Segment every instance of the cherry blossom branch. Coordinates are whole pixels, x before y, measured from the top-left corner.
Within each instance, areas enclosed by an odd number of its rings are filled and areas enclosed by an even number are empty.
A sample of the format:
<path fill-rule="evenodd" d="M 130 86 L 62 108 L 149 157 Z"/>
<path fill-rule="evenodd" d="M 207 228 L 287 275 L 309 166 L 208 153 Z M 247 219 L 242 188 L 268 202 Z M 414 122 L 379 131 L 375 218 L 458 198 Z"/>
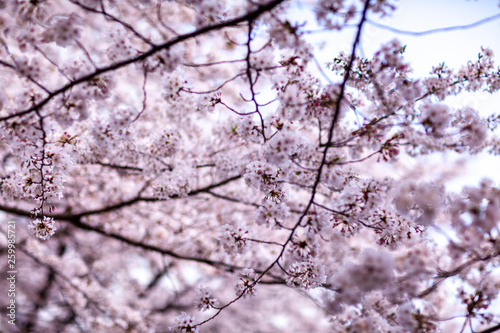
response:
<path fill-rule="evenodd" d="M 296 225 L 300 225 L 301 221 L 307 214 L 314 201 L 317 189 L 320 183 L 322 171 L 327 162 L 327 155 L 330 143 L 332 142 L 335 126 L 340 113 L 340 109 L 346 86 L 350 76 L 352 65 L 353 65 L 357 47 L 360 39 L 363 25 L 366 19 L 370 1 L 366 0 L 365 3 L 361 19 L 358 25 L 358 28 L 353 45 L 349 62 L 345 72 L 344 78 L 341 84 L 339 95 L 336 102 L 334 114 L 329 130 L 327 142 L 324 149 L 320 165 L 317 170 L 317 176 L 312 188 L 310 201 Z"/>
<path fill-rule="evenodd" d="M 356 52 L 356 49 L 360 39 L 362 27 L 366 19 L 370 1 L 368 0 L 365 3 L 361 19 L 358 25 L 358 30 L 355 39 L 353 43 L 351 59 L 342 83 L 338 99 L 337 99 L 335 111 L 331 124 L 329 132 L 327 145 L 324 150 L 322 161 L 318 169 L 316 179 L 311 192 L 311 197 L 306 207 L 295 225 L 292 229 L 287 239 L 284 243 L 282 249 L 276 259 L 262 272 L 257 277 L 254 282 L 245 287 L 245 288 L 240 295 L 222 307 L 212 316 L 200 323 L 195 325 L 195 327 L 200 326 L 212 320 L 220 314 L 222 310 L 236 302 L 244 296 L 249 289 L 254 287 L 279 261 L 282 258 L 287 246 L 291 241 L 296 230 L 300 226 L 302 221 L 307 214 L 310 208 L 313 204 L 317 189 L 319 185 L 321 177 L 321 172 L 326 163 L 328 148 L 328 144 L 332 141 L 334 128 L 338 118 L 345 87 L 347 83 Z"/>
<path fill-rule="evenodd" d="M 217 268 L 221 268 L 227 271 L 232 272 L 244 269 L 244 267 L 220 261 L 180 254 L 176 252 L 153 245 L 131 239 L 122 235 L 96 227 L 84 222 L 80 219 L 73 219 L 68 220 L 73 226 L 83 230 L 95 232 L 103 236 L 114 239 L 131 246 L 158 253 L 180 260 L 189 261 L 206 264 Z M 272 274 L 267 274 L 274 279 L 270 281 L 262 281 L 263 284 L 284 284 L 285 282 L 279 277 Z M 15 213 L 21 216 L 28 216 L 30 213 L 17 211 L 18 212 L 10 211 L 8 213 Z M 0 211 L 4 208 L 0 206 Z M 281 246 L 283 245 L 276 243 L 274 243 Z M 275 242 L 267 242 L 270 244 Z"/>
<path fill-rule="evenodd" d="M 496 252 L 491 254 L 484 257 L 477 257 L 466 262 L 458 266 L 451 270 L 447 271 L 441 271 L 436 274 L 435 279 L 438 279 L 432 285 L 418 295 L 417 297 L 422 298 L 427 296 L 431 293 L 444 281 L 448 278 L 455 276 L 461 273 L 465 269 L 479 262 L 488 261 L 499 256 L 500 256 L 500 253 Z"/>
<path fill-rule="evenodd" d="M 250 20 L 248 26 L 248 34 L 246 46 L 247 46 L 246 61 L 247 66 L 246 69 L 246 75 L 248 79 L 249 87 L 251 94 L 251 100 L 255 106 L 255 111 L 259 116 L 261 124 L 261 132 L 264 142 L 268 140 L 265 134 L 265 126 L 263 117 L 259 110 L 259 104 L 256 99 L 256 95 L 254 87 L 259 77 L 259 73 L 257 70 L 255 80 L 255 82 L 252 78 L 252 71 L 253 67 L 251 63 L 250 58 L 252 51 L 251 47 L 253 27 L 253 20 Z"/>
<path fill-rule="evenodd" d="M 41 189 L 40 200 L 41 201 L 39 207 L 33 210 L 33 215 L 37 215 L 39 211 L 42 217 L 45 216 L 44 211 L 44 205 L 47 199 L 46 196 L 47 190 L 45 186 L 46 179 L 45 178 L 44 168 L 51 166 L 51 163 L 46 163 L 46 156 L 47 134 L 43 123 L 44 117 L 42 117 L 38 110 L 35 110 L 36 114 L 39 118 L 39 124 L 42 135 L 41 157 L 34 160 L 34 167 L 39 171 L 40 175 L 40 180 L 39 184 Z M 49 208 L 49 212 L 51 212 L 52 208 Z"/>
<path fill-rule="evenodd" d="M 361 18 L 358 27 L 357 33 L 353 44 L 350 61 L 347 67 L 344 78 L 341 85 L 339 95 L 337 100 L 333 117 L 328 134 L 328 140 L 325 148 L 323 152 L 322 160 L 319 167 L 318 166 L 317 176 L 311 191 L 311 196 L 307 205 L 291 232 L 276 260 L 262 273 L 259 276 L 256 281 L 260 280 L 263 276 L 268 271 L 282 258 L 288 244 L 292 239 L 295 232 L 307 214 L 310 208 L 313 204 L 320 181 L 323 167 L 326 165 L 327 154 L 329 147 L 329 143 L 332 141 L 334 129 L 339 115 L 342 100 L 347 82 L 348 82 L 358 43 L 360 39 L 363 25 L 366 19 L 370 1 L 366 0 Z"/>
<path fill-rule="evenodd" d="M 0 121 L 4 121 L 9 119 L 27 114 L 40 109 L 56 96 L 68 90 L 77 85 L 90 80 L 98 76 L 144 60 L 162 50 L 167 49 L 175 45 L 190 39 L 215 31 L 220 30 L 227 27 L 236 26 L 243 22 L 252 21 L 256 19 L 261 15 L 271 10 L 286 0 L 274 0 L 265 4 L 257 6 L 256 9 L 238 17 L 215 24 L 202 27 L 192 32 L 180 35 L 161 44 L 153 46 L 148 50 L 137 56 L 113 63 L 107 66 L 97 68 L 94 72 L 87 74 L 75 79 L 69 83 L 51 92 L 44 98 L 36 104 L 24 110 L 13 113 L 7 116 L 0 117 Z"/>
<path fill-rule="evenodd" d="M 255 111 L 244 112 L 240 112 L 236 110 L 220 100 L 215 104 L 220 104 L 222 105 L 229 110 L 234 113 L 240 116 L 246 116 L 251 115 L 259 112 L 254 110 Z"/>
<path fill-rule="evenodd" d="M 462 154 L 489 149 L 493 155 L 500 149 L 494 132 L 489 130 L 483 114 L 471 108 L 451 109 L 444 98 L 461 93 L 500 90 L 500 69 L 494 67 L 492 49 L 482 48 L 477 61 L 470 61 L 456 73 L 442 63 L 427 77 L 415 81 L 403 56 L 404 47 L 395 40 L 383 45 L 371 60 L 364 59 L 362 45 L 370 17 L 387 15 L 396 7 L 385 0 L 319 1 L 303 19 L 308 23 L 294 23 L 296 6 L 275 8 L 287 0 L 242 1 L 246 8 L 235 8 L 230 0 L 174 1 L 164 5 L 155 0 L 122 2 L 104 0 L 24 1 L 4 7 L 11 17 L 0 14 L 6 23 L 0 46 L 6 65 L 0 65 L 9 84 L 0 90 L 1 123 L 0 158 L 0 210 L 5 216 L 4 226 L 29 225 L 20 232 L 46 241 L 40 229 L 52 231 L 52 241 L 35 243 L 33 255 L 47 262 L 91 296 L 111 286 L 100 312 L 50 270 L 42 269 L 19 292 L 19 297 L 41 296 L 30 301 L 32 311 L 19 319 L 30 330 L 80 330 L 113 328 L 134 331 L 158 330 L 173 310 L 212 310 L 196 323 L 195 317 L 182 312 L 174 320 L 173 331 L 192 332 L 211 320 L 211 329 L 226 330 L 243 318 L 230 316 L 246 304 L 240 300 L 257 292 L 264 294 L 249 303 L 251 307 L 276 293 L 263 285 L 279 285 L 286 303 L 296 290 L 323 302 L 322 308 L 336 319 L 332 329 L 350 331 L 366 325 L 376 325 L 371 331 L 394 329 L 404 331 L 417 327 L 433 333 L 447 320 L 458 322 L 466 330 L 481 327 L 496 331 L 494 308 L 498 233 L 499 190 L 487 179 L 478 187 L 466 187 L 462 194 L 449 194 L 441 186 L 450 174 L 439 175 L 439 182 L 425 182 L 423 171 L 410 172 L 407 165 L 394 165 L 405 177 L 377 177 L 374 158 L 392 160 L 403 148 L 416 162 L 428 152 L 453 150 Z M 301 31 L 309 23 L 344 29 L 349 18 L 357 21 L 349 49 L 334 59 L 330 67 L 339 80 L 325 84 L 314 67 L 318 50 Z M 455 297 L 464 315 L 450 318 L 434 307 L 439 300 L 430 296 L 442 292 Z M 453 221 L 447 244 L 431 242 L 441 234 L 423 232 L 443 220 Z M 92 20 L 119 31 L 109 44 Z M 442 285 L 452 280 L 464 286 L 455 293 Z M 433 254 L 454 265 L 434 266 Z M 343 24 L 336 12 L 337 6 L 349 14 Z M 38 224 L 31 207 L 51 225 Z M 124 257 L 140 255 L 126 266 L 120 265 Z M 297 320 L 298 331 L 309 325 L 311 320 Z M 49 309 L 49 322 L 34 320 Z M 143 35 L 137 36 L 116 20 L 120 20 Z M 38 266 L 21 254 L 20 263 Z M 63 270 L 68 257 L 74 257 L 75 263 Z M 261 330 L 275 319 L 257 322 Z M 9 47 L 24 54 L 15 57 L 8 52 Z M 314 319 L 327 315 L 314 308 Z M 103 244 L 103 253 L 96 252 L 95 244 Z M 89 27 L 74 22 L 78 15 Z M 168 294 L 160 301 L 157 294 L 164 290 Z M 60 255 L 59 247 L 66 246 L 69 252 Z M 57 294 L 68 291 L 67 302 Z M 9 240 L 10 253 L 17 242 Z M 236 278 L 236 295 L 230 290 Z M 310 326 L 322 330 L 319 321 Z M 245 321 L 254 313 L 244 312 Z M 279 66 L 272 66 L 279 54 Z M 423 299 L 431 306 L 419 306 Z"/>

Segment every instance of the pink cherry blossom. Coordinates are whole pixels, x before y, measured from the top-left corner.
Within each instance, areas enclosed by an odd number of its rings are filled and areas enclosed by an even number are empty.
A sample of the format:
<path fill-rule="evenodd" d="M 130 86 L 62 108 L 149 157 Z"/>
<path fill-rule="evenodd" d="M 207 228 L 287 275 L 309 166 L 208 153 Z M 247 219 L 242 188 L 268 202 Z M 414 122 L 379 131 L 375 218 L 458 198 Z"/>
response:
<path fill-rule="evenodd" d="M 486 20 L 425 31 L 404 31 L 384 24 L 403 17 L 414 2 L 383 0 L 170 0 L 13 0 L 0 2 L 0 228 L 0 269 L 16 276 L 15 297 L 0 294 L 0 306 L 5 310 L 16 299 L 15 319 L 2 317 L 0 331 L 51 332 L 487 332 L 499 331 L 500 186 L 485 176 L 477 184 L 461 177 L 471 156 L 494 158 L 500 154 L 499 111 L 485 107 L 481 96 L 497 96 L 500 89 L 500 69 L 495 62 L 495 41 L 459 56 L 467 58 L 458 64 L 442 55 L 432 42 L 425 50 L 417 50 L 416 37 L 425 42 L 437 34 L 454 44 L 451 31 L 473 29 L 498 18 L 494 12 Z M 448 11 L 418 18 L 428 25 L 433 17 L 452 16 L 456 8 L 492 8 L 490 4 L 455 1 Z M 430 11 L 437 3 L 417 4 Z M 422 67 L 428 55 L 437 61 Z M 468 170 L 481 177 L 484 170 Z"/>

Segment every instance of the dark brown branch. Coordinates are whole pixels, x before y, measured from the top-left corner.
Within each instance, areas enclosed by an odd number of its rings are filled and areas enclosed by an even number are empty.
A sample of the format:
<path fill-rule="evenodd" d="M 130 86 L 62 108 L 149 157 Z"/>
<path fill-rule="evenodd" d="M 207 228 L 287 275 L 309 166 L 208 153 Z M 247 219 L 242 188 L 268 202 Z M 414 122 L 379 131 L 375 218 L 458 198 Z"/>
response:
<path fill-rule="evenodd" d="M 86 211 L 75 214 L 44 214 L 58 220 L 63 220 L 72 222 L 79 221 L 82 217 L 101 214 L 116 210 L 133 205 L 140 202 L 154 202 L 163 201 L 166 199 L 160 199 L 152 197 L 142 197 L 139 195 L 131 199 L 101 208 Z M 194 196 L 201 193 L 209 193 L 211 190 L 227 184 L 241 178 L 241 174 L 224 180 L 218 183 L 209 185 L 205 187 L 191 191 L 186 196 Z M 31 217 L 31 213 L 21 209 L 0 204 L 0 210 L 2 211 L 20 216 Z M 168 198 L 169 200 L 183 198 L 178 196 L 173 196 Z"/>
<path fill-rule="evenodd" d="M 168 272 L 168 271 L 171 267 L 171 265 L 166 265 L 164 268 L 157 273 L 146 287 L 141 293 L 139 293 L 138 297 L 142 298 L 146 296 L 146 294 L 152 290 L 161 280 Z"/>
<path fill-rule="evenodd" d="M 8 63 L 2 60 L 0 60 L 0 65 L 16 70 L 16 66 Z"/>
<path fill-rule="evenodd" d="M 476 332 L 477 333 L 490 333 L 498 331 L 500 331 L 500 324 L 498 324 L 494 326 L 484 330 Z"/>
<path fill-rule="evenodd" d="M 217 198 L 223 199 L 231 202 L 240 203 L 240 204 L 252 206 L 258 208 L 262 206 L 255 203 L 248 202 L 235 198 L 230 197 L 225 195 L 214 193 L 215 192 L 208 190 L 210 191 L 206 191 L 206 193 L 211 195 Z"/>

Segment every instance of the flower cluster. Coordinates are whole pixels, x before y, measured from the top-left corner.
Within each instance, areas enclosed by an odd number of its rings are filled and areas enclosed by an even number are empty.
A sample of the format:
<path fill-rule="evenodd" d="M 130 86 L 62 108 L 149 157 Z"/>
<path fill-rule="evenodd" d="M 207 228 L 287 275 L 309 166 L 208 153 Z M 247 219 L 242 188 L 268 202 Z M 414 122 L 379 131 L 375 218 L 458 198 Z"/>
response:
<path fill-rule="evenodd" d="M 305 114 L 307 105 L 305 100 L 304 95 L 299 86 L 295 84 L 287 85 L 286 90 L 285 90 L 279 94 L 279 99 L 281 103 L 279 111 L 279 115 L 289 120 L 297 120 L 302 118 Z"/>
<path fill-rule="evenodd" d="M 183 311 L 180 315 L 175 318 L 175 322 L 174 326 L 169 326 L 169 331 L 175 333 L 199 333 L 199 329 L 197 325 L 196 327 L 195 321 L 195 317 L 194 316 L 190 316 L 184 312 Z"/>
<path fill-rule="evenodd" d="M 394 203 L 400 213 L 407 216 L 411 216 L 415 217 L 417 222 L 423 225 L 428 225 L 432 224 L 440 209 L 444 201 L 444 188 L 441 186 L 429 183 L 415 184 L 407 182 L 400 185 L 396 191 L 397 195 L 394 199 Z"/>
<path fill-rule="evenodd" d="M 42 70 L 43 68 L 39 57 L 34 57 L 30 59 L 25 56 L 21 56 L 16 59 L 17 73 L 21 76 L 27 77 L 31 78 L 36 79 L 42 76 Z"/>
<path fill-rule="evenodd" d="M 164 173 L 162 177 L 160 177 L 153 187 L 155 197 L 162 199 L 173 197 L 185 197 L 190 192 L 194 182 L 193 175 L 194 171 L 192 165 L 187 161 L 179 161 L 173 165 L 165 165 L 164 163 L 160 163 L 160 168 L 167 169 L 171 172 Z M 149 170 L 152 164 L 156 168 L 154 161 L 148 168 Z M 164 149 L 168 149 L 168 147 L 163 147 Z"/>
<path fill-rule="evenodd" d="M 281 188 L 281 184 L 279 182 L 284 173 L 282 169 L 275 167 L 271 164 L 259 161 L 249 163 L 246 168 L 246 173 L 244 174 L 244 178 L 247 184 L 263 192 L 268 193 L 273 190 Z"/>
<path fill-rule="evenodd" d="M 317 250 L 320 246 L 318 242 L 315 239 L 314 234 L 309 233 L 304 236 L 300 237 L 296 235 L 294 235 L 291 241 L 291 245 L 289 249 L 291 256 L 298 259 L 305 259 L 313 257 L 317 254 Z"/>
<path fill-rule="evenodd" d="M 298 138 L 291 132 L 287 131 L 281 131 L 270 141 L 268 147 L 265 151 L 265 156 L 268 162 L 279 167 L 284 167 L 288 165 L 291 160 L 291 156 L 294 152 L 299 142 Z"/>
<path fill-rule="evenodd" d="M 422 114 L 421 116 L 421 120 L 426 130 L 426 132 L 436 137 L 440 137 L 444 136 L 446 130 L 449 124 L 451 119 L 448 106 L 441 104 L 423 104 L 421 107 Z"/>
<path fill-rule="evenodd" d="M 347 3 L 343 0 L 320 0 L 316 2 L 315 12 L 318 23 L 324 26 L 329 29 L 336 30 L 340 30 L 350 21 L 354 18 L 357 9 L 355 5 L 353 4 L 346 8 Z"/>
<path fill-rule="evenodd" d="M 61 127 L 66 128 L 72 125 L 76 121 L 82 121 L 86 119 L 90 116 L 87 99 L 79 93 L 75 93 L 70 96 L 64 97 L 57 101 L 57 109 L 54 113 L 55 118 L 58 123 Z"/>
<path fill-rule="evenodd" d="M 53 18 L 50 27 L 44 32 L 43 37 L 43 42 L 54 42 L 58 45 L 64 47 L 68 46 L 75 40 L 77 40 L 80 34 L 80 29 L 76 25 L 78 19 L 75 14 L 68 17 L 64 17 L 58 16 Z"/>
<path fill-rule="evenodd" d="M 200 311 L 206 311 L 212 308 L 217 308 L 219 305 L 219 301 L 215 298 L 211 298 L 212 293 L 210 289 L 201 285 L 194 290 L 198 294 L 194 303 L 196 309 Z"/>
<path fill-rule="evenodd" d="M 243 296 L 244 299 L 248 296 L 255 296 L 257 292 L 256 288 L 257 280 L 258 275 L 251 269 L 246 268 L 241 271 L 241 276 L 235 285 L 236 296 L 238 297 Z"/>
<path fill-rule="evenodd" d="M 464 227 L 470 224 L 467 222 L 470 221 L 472 226 L 476 227 L 487 233 L 496 228 L 500 220 L 500 190 L 494 186 L 492 181 L 488 179 L 485 179 L 481 181 L 479 188 L 468 186 L 463 189 L 463 197 L 454 199 L 451 212 L 453 217 L 454 223 L 461 225 Z"/>
<path fill-rule="evenodd" d="M 459 115 L 452 124 L 460 129 L 461 137 L 461 141 L 472 150 L 473 150 L 479 147 L 483 144 L 486 139 L 488 135 L 488 127 L 486 122 L 480 118 L 477 112 L 471 108 L 465 108 L 459 112 Z"/>
<path fill-rule="evenodd" d="M 370 249 L 366 249 L 361 254 L 360 258 L 361 264 L 353 264 L 348 267 L 348 274 L 350 279 L 353 284 L 363 291 L 367 291 L 382 288 L 394 281 L 395 275 L 394 277 L 395 264 L 392 256 L 387 252 L 381 250 L 377 251 L 374 251 Z"/>
<path fill-rule="evenodd" d="M 170 130 L 165 129 L 157 136 L 151 144 L 149 148 L 149 153 L 154 156 L 159 156 L 163 158 L 172 156 L 180 147 L 181 140 L 181 136 L 178 131 Z"/>
<path fill-rule="evenodd" d="M 162 97 L 166 100 L 170 100 L 175 101 L 178 97 L 181 90 L 187 85 L 188 81 L 179 74 L 175 73 L 165 74 L 162 79 L 163 88 L 162 93 Z"/>
<path fill-rule="evenodd" d="M 48 240 L 54 234 L 57 229 L 54 219 L 51 217 L 44 216 L 43 219 L 38 219 L 32 220 L 28 226 L 28 229 L 33 238 L 37 238 L 43 240 Z"/>
<path fill-rule="evenodd" d="M 395 39 L 390 42 L 382 46 L 380 50 L 376 54 L 376 59 L 381 59 L 381 67 L 388 67 L 403 71 L 406 65 L 403 61 L 402 53 L 404 49 L 399 40 Z"/>
<path fill-rule="evenodd" d="M 262 131 L 261 127 L 255 122 L 251 116 L 248 116 L 239 118 L 233 128 L 233 131 L 238 134 L 241 138 L 250 142 L 257 142 L 261 139 L 262 135 L 261 136 Z"/>
<path fill-rule="evenodd" d="M 264 225 L 272 227 L 276 226 L 278 224 L 282 224 L 287 218 L 290 214 L 290 209 L 286 204 L 282 203 L 277 203 L 270 200 L 266 200 L 262 205 L 256 212 L 257 217 L 256 218 L 256 223 L 259 225 Z"/>
<path fill-rule="evenodd" d="M 107 39 L 111 42 L 111 46 L 107 50 L 107 56 L 111 62 L 115 62 L 124 59 L 129 58 L 137 54 L 139 52 L 133 48 L 127 35 L 127 33 L 122 30 L 118 29 L 114 29 L 109 31 L 107 35 Z"/>
<path fill-rule="evenodd" d="M 326 282 L 325 266 L 322 264 L 318 264 L 310 260 L 305 261 L 293 263 L 288 270 L 287 275 L 287 284 L 291 286 L 298 286 L 307 290 L 319 287 Z"/>
<path fill-rule="evenodd" d="M 223 247 L 226 252 L 231 255 L 241 254 L 246 250 L 247 244 L 247 239 L 249 232 L 248 228 L 244 226 L 237 226 L 226 224 L 221 227 L 219 232 L 217 238 Z"/>
<path fill-rule="evenodd" d="M 414 237 L 416 233 L 420 231 L 418 227 L 413 225 L 410 221 L 406 219 L 397 213 L 382 209 L 380 210 L 376 210 L 369 218 L 370 225 L 374 227 L 374 231 L 379 237 L 378 244 L 389 247 L 390 249 L 394 249 L 406 243 L 406 241 Z"/>

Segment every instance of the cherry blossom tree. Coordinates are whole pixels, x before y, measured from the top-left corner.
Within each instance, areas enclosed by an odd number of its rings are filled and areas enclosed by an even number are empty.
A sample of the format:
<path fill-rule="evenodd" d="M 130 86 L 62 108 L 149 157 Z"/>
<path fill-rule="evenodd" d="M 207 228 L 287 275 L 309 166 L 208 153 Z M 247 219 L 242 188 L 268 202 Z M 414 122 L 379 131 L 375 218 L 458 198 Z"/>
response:
<path fill-rule="evenodd" d="M 452 107 L 446 98 L 466 92 L 486 91 L 495 95 L 500 88 L 500 69 L 494 65 L 493 51 L 485 45 L 477 57 L 456 70 L 437 63 L 426 77 L 416 77 L 405 57 L 405 40 L 387 40 L 372 57 L 360 57 L 359 45 L 366 25 L 372 20 L 396 14 L 397 2 L 385 0 L 303 0 L 302 9 L 323 32 L 353 30 L 351 48 L 332 55 L 327 67 L 334 81 L 326 83 L 318 76 L 314 48 L 308 43 L 309 29 L 291 10 L 296 0 L 129 0 L 0 0 L 0 190 L 2 274 L 7 271 L 7 221 L 16 222 L 16 326 L 6 322 L 6 293 L 0 296 L 2 330 L 29 332 L 461 332 L 492 332 L 500 329 L 497 298 L 500 285 L 500 190 L 490 179 L 464 188 L 460 194 L 445 191 L 446 176 L 426 178 L 426 172 L 400 168 L 402 158 L 418 165 L 426 156 L 452 151 L 465 157 L 481 152 L 500 154 L 500 141 L 495 129 L 500 117 L 486 110 Z M 376 172 L 376 166 L 402 171 L 390 178 Z"/>

